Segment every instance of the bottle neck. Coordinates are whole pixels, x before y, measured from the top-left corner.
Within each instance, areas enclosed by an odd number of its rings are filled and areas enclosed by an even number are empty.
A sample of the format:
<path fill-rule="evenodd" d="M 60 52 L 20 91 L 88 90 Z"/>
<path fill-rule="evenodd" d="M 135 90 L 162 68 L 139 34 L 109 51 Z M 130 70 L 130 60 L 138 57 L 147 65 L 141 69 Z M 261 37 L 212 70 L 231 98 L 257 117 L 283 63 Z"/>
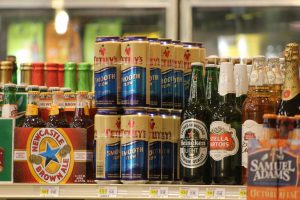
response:
<path fill-rule="evenodd" d="M 200 65 L 196 65 L 192 66 L 192 73 L 190 83 L 190 91 L 189 95 L 188 104 L 192 104 L 207 103 L 207 101 L 205 93 L 203 75 L 203 67 Z"/>
<path fill-rule="evenodd" d="M 207 68 L 206 71 L 206 96 L 208 101 L 211 102 L 217 102 L 217 104 L 219 100 L 218 97 L 218 72 L 216 67 L 212 68 Z"/>
<path fill-rule="evenodd" d="M 75 117 L 83 117 L 88 116 L 89 112 L 88 114 L 86 110 L 88 108 L 87 95 L 85 94 L 77 94 L 76 97 L 76 104 L 75 113 Z"/>
<path fill-rule="evenodd" d="M 235 93 L 229 93 L 225 95 L 220 97 L 220 102 L 221 104 L 225 104 L 236 105 L 236 97 Z"/>
<path fill-rule="evenodd" d="M 287 101 L 292 99 L 300 93 L 300 89 L 299 72 L 299 59 L 293 59 L 295 60 L 287 61 L 286 64 L 286 73 L 285 78 L 282 95 L 282 99 L 285 101 Z"/>
<path fill-rule="evenodd" d="M 3 103 L 6 104 L 16 104 L 16 98 L 15 91 L 7 91 L 9 92 L 4 91 L 4 99 Z"/>
<path fill-rule="evenodd" d="M 38 108 L 39 94 L 28 94 L 26 110 L 26 114 L 24 115 L 29 116 L 38 116 Z"/>

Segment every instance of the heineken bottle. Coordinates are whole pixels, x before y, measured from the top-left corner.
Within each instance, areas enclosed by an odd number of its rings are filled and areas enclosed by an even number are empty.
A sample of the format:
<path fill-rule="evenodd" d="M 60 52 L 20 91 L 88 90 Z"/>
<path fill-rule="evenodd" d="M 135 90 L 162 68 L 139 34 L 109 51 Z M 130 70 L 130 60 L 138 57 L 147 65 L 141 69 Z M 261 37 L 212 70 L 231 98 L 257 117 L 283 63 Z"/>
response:
<path fill-rule="evenodd" d="M 2 117 L 5 118 L 11 118 L 16 117 L 17 113 L 16 95 L 16 85 L 12 83 L 6 83 L 8 84 L 4 84 L 4 97 L 2 109 Z"/>
<path fill-rule="evenodd" d="M 188 100 L 187 104 L 182 112 L 182 119 L 180 135 L 180 155 L 181 173 L 181 177 L 182 181 L 191 184 L 209 184 L 211 181 L 211 168 L 209 156 L 209 126 L 211 122 L 212 113 L 208 106 L 207 101 L 205 94 L 205 90 L 203 78 L 203 64 L 198 62 L 192 64 L 192 71 L 190 83 L 190 91 Z"/>

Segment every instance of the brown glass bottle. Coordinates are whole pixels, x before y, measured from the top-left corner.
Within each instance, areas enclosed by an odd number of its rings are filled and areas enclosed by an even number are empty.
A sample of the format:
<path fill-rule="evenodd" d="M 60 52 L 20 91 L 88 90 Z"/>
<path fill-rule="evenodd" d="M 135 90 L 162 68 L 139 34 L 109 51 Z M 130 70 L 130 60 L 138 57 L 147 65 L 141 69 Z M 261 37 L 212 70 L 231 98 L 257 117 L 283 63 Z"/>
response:
<path fill-rule="evenodd" d="M 90 124 L 89 120 L 90 120 L 86 114 L 87 100 L 87 96 L 88 92 L 84 91 L 78 91 L 76 94 L 76 102 L 75 115 L 73 120 L 71 124 L 70 125 L 71 128 L 87 128 Z"/>
<path fill-rule="evenodd" d="M 235 87 L 233 71 L 233 64 L 230 62 L 223 62 L 220 67 L 220 71 L 219 86 L 218 90 L 220 95 L 220 104 L 216 111 L 213 115 L 212 120 L 210 127 L 210 153 L 212 168 L 212 176 L 214 184 L 241 184 L 241 178 L 242 174 L 241 165 L 241 119 L 242 121 L 241 111 L 236 107 Z"/>
<path fill-rule="evenodd" d="M 46 125 L 46 127 L 51 128 L 69 128 L 69 125 L 66 120 L 64 110 L 64 101 L 63 92 L 61 91 L 53 91 L 52 94 L 52 103 L 49 115 L 48 121 Z"/>
<path fill-rule="evenodd" d="M 45 123 L 39 116 L 38 108 L 39 98 L 40 93 L 37 91 L 29 91 L 28 94 L 26 111 L 25 116 L 25 118 L 22 126 L 25 127 L 45 127 L 46 124 Z"/>
<path fill-rule="evenodd" d="M 94 124 L 94 118 L 97 112 L 97 109 L 95 105 L 95 93 L 93 92 L 89 92 L 88 94 L 89 106 L 89 110 L 90 118 Z"/>
<path fill-rule="evenodd" d="M 278 116 L 277 119 L 277 129 L 279 136 L 280 139 L 291 139 L 293 138 L 294 124 L 294 119 L 293 117 L 283 116 Z"/>
<path fill-rule="evenodd" d="M 286 64 L 286 71 L 285 78 L 282 95 L 282 100 L 279 109 L 278 114 L 281 115 L 291 116 L 298 115 L 300 114 L 300 90 L 299 69 L 299 48 L 298 44 L 294 43 L 290 43 L 286 45 L 286 47 L 284 53 Z"/>
<path fill-rule="evenodd" d="M 263 133 L 260 139 L 275 139 L 279 138 L 279 135 L 277 129 L 277 115 L 275 114 L 264 114 L 263 117 Z"/>

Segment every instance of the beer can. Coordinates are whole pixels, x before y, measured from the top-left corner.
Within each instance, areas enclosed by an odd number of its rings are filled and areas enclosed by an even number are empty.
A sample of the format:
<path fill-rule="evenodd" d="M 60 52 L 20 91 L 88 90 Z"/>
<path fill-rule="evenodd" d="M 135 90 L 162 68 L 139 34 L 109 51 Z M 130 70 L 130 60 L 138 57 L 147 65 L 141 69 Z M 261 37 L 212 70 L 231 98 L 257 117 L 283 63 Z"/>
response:
<path fill-rule="evenodd" d="M 149 41 L 150 61 L 150 107 L 161 107 L 161 66 L 160 62 L 161 58 L 161 45 L 157 38 L 149 38 L 148 41 Z"/>
<path fill-rule="evenodd" d="M 119 110 L 115 108 L 109 109 L 98 109 L 95 118 L 95 149 L 94 153 L 95 163 L 95 170 L 96 182 L 100 182 L 117 183 L 120 181 L 120 132 L 121 120 Z"/>
<path fill-rule="evenodd" d="M 174 98 L 173 94 L 174 94 L 174 66 L 174 46 L 171 39 L 160 39 L 161 45 L 161 61 L 162 81 L 162 103 L 161 103 L 163 108 L 173 108 L 173 104 Z"/>
<path fill-rule="evenodd" d="M 138 36 L 132 36 L 124 38 L 124 39 L 121 45 L 121 58 L 122 62 L 121 71 L 121 105 L 128 107 L 144 107 L 150 104 L 150 68 L 148 67 L 149 51 L 149 43 L 146 37 Z"/>
<path fill-rule="evenodd" d="M 172 113 L 173 123 L 173 143 L 174 167 L 174 181 L 177 182 L 180 180 L 180 157 L 179 153 L 180 145 L 179 147 L 180 141 L 180 137 L 181 119 L 181 110 L 172 110 L 171 115 Z"/>
<path fill-rule="evenodd" d="M 200 60 L 200 50 L 199 46 L 195 43 L 188 42 L 184 42 L 183 44 L 184 48 L 184 101 L 185 105 L 187 104 L 189 93 L 190 86 L 191 72 L 191 64 L 194 62 L 199 62 Z"/>
<path fill-rule="evenodd" d="M 174 126 L 174 122 L 170 113 L 169 110 L 165 109 L 160 109 L 160 114 L 162 118 L 162 131 L 161 135 L 162 145 L 162 182 L 165 183 L 172 183 L 174 179 L 174 152 L 173 148 L 174 148 L 173 144 L 174 136 L 173 132 Z"/>
<path fill-rule="evenodd" d="M 0 147 L 0 172 L 4 171 L 4 148 Z"/>
<path fill-rule="evenodd" d="M 162 159 L 161 155 L 162 149 L 161 137 L 162 127 L 162 118 L 159 114 L 158 109 L 155 109 L 151 108 L 147 110 L 147 112 L 149 116 L 149 179 L 150 183 L 160 183 L 161 181 L 161 163 Z"/>
<path fill-rule="evenodd" d="M 119 105 L 120 93 L 120 69 L 121 43 L 119 37 L 97 37 L 94 50 L 94 67 L 95 93 L 96 107 L 113 107 Z"/>
<path fill-rule="evenodd" d="M 182 109 L 183 105 L 184 95 L 184 87 L 183 83 L 184 75 L 184 67 L 183 63 L 184 55 L 184 49 L 180 41 L 173 41 L 174 47 L 174 109 Z"/>
<path fill-rule="evenodd" d="M 144 109 L 130 109 L 126 108 L 128 109 L 124 109 L 124 115 L 121 116 L 121 182 L 126 183 L 144 183 L 148 182 L 149 176 L 149 171 L 148 162 L 149 156 L 148 154 L 149 150 L 148 144 L 149 132 L 148 128 L 149 124 L 149 117 L 146 113 Z"/>

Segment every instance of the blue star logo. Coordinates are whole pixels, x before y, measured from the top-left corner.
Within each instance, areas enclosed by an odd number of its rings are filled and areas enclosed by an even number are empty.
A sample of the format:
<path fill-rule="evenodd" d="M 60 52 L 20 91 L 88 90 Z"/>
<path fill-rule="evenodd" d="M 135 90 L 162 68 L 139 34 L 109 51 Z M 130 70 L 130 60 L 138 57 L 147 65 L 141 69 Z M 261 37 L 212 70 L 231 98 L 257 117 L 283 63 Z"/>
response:
<path fill-rule="evenodd" d="M 46 159 L 45 166 L 46 168 L 48 164 L 52 161 L 59 163 L 58 159 L 57 159 L 56 155 L 60 149 L 58 148 L 52 149 L 48 142 L 46 142 L 46 151 L 45 151 L 39 154 Z"/>

